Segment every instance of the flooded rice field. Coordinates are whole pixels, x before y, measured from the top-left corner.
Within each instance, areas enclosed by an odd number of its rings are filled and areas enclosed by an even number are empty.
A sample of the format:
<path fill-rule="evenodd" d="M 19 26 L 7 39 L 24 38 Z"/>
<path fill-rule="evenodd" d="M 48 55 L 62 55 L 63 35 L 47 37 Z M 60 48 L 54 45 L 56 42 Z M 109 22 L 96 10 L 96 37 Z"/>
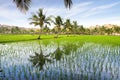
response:
<path fill-rule="evenodd" d="M 91 43 L 85 43 L 81 45 L 81 44 L 76 42 L 74 43 L 69 43 L 65 42 L 61 43 L 56 43 L 52 42 L 46 45 L 43 44 L 38 42 L 20 42 L 18 43 L 12 43 L 6 44 L 4 45 L 0 44 L 0 80 L 120 80 L 120 47 L 118 46 L 114 46 L 114 47 L 107 45 L 103 45 Z"/>

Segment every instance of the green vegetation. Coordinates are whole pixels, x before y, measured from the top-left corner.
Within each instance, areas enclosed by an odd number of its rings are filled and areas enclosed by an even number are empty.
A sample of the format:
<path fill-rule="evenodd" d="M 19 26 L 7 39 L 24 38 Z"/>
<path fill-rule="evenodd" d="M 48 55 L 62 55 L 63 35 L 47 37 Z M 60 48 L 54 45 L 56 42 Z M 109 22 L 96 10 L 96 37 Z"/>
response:
<path fill-rule="evenodd" d="M 82 37 L 77 37 L 78 40 L 75 40 L 77 39 L 72 37 L 64 38 L 55 38 L 55 40 L 59 40 L 61 42 L 58 44 L 53 42 L 56 42 L 53 40 L 46 46 L 43 44 L 37 44 L 39 43 L 38 39 L 37 41 L 24 42 L 8 44 L 4 45 L 0 45 L 0 52 L 2 56 L 0 56 L 1 64 L 0 80 L 10 80 L 8 79 L 17 80 L 50 80 L 48 79 L 55 80 L 102 80 L 120 80 L 119 74 L 120 72 L 119 67 L 120 69 L 120 52 L 120 47 L 118 46 L 113 46 L 90 43 L 86 43 L 81 45 L 82 44 L 77 42 L 82 39 L 86 39 L 87 37 L 89 41 L 88 35 L 83 38 L 85 36 L 80 36 Z M 96 36 L 99 37 L 105 38 L 104 36 Z M 49 40 L 43 40 L 39 42 L 46 41 L 46 42 Z M 92 37 L 93 39 L 95 38 L 93 37 Z M 65 43 L 64 41 L 65 39 Z M 73 42 L 74 40 L 74 44 Z"/>
<path fill-rule="evenodd" d="M 64 20 L 61 16 L 51 17 L 47 16 L 43 13 L 43 9 L 39 9 L 37 13 L 32 15 L 30 19 L 31 24 L 33 24 L 40 27 L 40 29 L 28 29 L 20 28 L 16 26 L 12 27 L 5 27 L 2 25 L 0 25 L 0 80 L 50 80 L 103 80 L 120 80 L 120 55 L 120 36 L 112 36 L 115 35 L 120 35 L 120 27 L 116 25 L 109 25 L 106 27 L 105 25 L 101 26 L 97 26 L 89 28 L 85 28 L 83 25 L 79 25 L 78 26 L 77 21 L 72 21 L 69 19 Z M 29 9 L 31 2 L 31 0 L 13 0 L 21 11 L 25 12 Z M 70 8 L 72 4 L 72 0 L 64 0 L 65 6 L 69 8 Z M 49 28 L 48 23 L 50 26 L 52 22 L 54 24 L 54 28 L 52 29 Z M 35 39 L 38 37 L 39 40 Z M 11 44 L 6 44 L 9 43 Z"/>
<path fill-rule="evenodd" d="M 40 10 L 36 13 L 38 14 L 33 14 L 31 18 L 29 19 L 33 21 L 30 22 L 30 24 L 34 24 L 34 26 L 39 26 L 40 27 L 40 31 L 38 39 L 40 39 L 43 28 L 44 24 L 49 24 L 50 26 L 50 21 L 49 23 L 50 19 L 48 16 L 47 18 L 45 14 L 43 14 L 43 9 L 38 9 Z"/>
<path fill-rule="evenodd" d="M 60 33 L 58 34 L 65 34 L 70 35 L 68 34 L 73 34 L 82 35 L 80 34 L 85 35 L 120 35 L 120 26 L 114 25 L 109 25 L 111 24 L 100 26 L 96 27 L 98 26 L 94 26 L 91 28 L 84 28 L 86 27 L 82 25 L 78 25 L 77 22 L 78 21 L 73 21 L 73 23 L 70 23 L 69 19 L 67 19 L 65 23 L 64 21 L 64 26 L 63 24 L 61 28 L 61 25 L 58 32 Z M 4 25 L 0 25 L 0 34 L 38 34 L 40 33 L 40 29 L 30 28 L 23 28 L 16 26 L 10 26 Z M 54 28 L 51 29 L 49 28 L 50 26 L 46 24 L 42 27 L 42 34 L 55 34 L 57 33 L 57 29 L 58 29 L 55 25 Z"/>
<path fill-rule="evenodd" d="M 63 42 L 68 41 L 69 42 L 70 40 L 70 43 L 79 42 L 81 43 L 90 42 L 101 44 L 109 44 L 116 45 L 120 45 L 120 37 L 118 36 L 109 36 L 95 35 L 71 35 L 68 37 L 65 35 L 60 35 L 59 38 L 54 38 L 54 35 L 43 35 L 42 34 L 41 39 L 44 43 L 46 43 L 50 41 L 59 42 Z M 21 41 L 25 41 L 36 40 L 36 37 L 39 35 L 11 35 L 13 34 L 9 35 L 7 34 L 3 34 L 1 35 L 0 36 L 0 43 L 15 42 Z"/>
<path fill-rule="evenodd" d="M 0 36 L 0 43 L 14 42 L 23 41 L 35 40 L 38 35 L 19 35 L 7 34 L 3 34 L 1 35 Z"/>
<path fill-rule="evenodd" d="M 54 23 L 55 27 L 54 29 L 56 34 L 57 34 L 56 38 L 57 38 L 59 33 L 60 33 L 61 29 L 61 27 L 63 24 L 62 18 L 59 16 L 53 18 L 55 19 L 51 21 Z"/>

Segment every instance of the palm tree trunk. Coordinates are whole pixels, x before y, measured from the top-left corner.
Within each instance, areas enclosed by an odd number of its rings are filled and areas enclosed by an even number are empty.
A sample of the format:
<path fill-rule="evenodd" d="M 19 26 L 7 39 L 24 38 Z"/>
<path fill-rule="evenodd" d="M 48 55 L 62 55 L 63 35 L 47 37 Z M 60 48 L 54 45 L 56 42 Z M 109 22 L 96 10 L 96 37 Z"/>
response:
<path fill-rule="evenodd" d="M 37 39 L 40 39 L 41 37 L 41 31 L 42 31 L 40 27 L 39 35 Z"/>
<path fill-rule="evenodd" d="M 58 31 L 55 36 L 54 37 L 54 38 L 58 38 Z"/>
<path fill-rule="evenodd" d="M 39 32 L 39 35 L 37 39 L 40 39 L 41 35 L 41 32 Z"/>
<path fill-rule="evenodd" d="M 58 38 L 59 30 L 57 27 L 56 34 L 54 37 L 54 38 Z"/>

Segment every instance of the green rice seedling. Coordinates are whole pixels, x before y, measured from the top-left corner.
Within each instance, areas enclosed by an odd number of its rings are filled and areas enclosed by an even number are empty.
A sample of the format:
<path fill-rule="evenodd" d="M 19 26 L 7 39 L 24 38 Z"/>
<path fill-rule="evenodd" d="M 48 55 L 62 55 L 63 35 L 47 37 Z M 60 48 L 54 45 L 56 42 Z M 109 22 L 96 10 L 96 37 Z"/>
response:
<path fill-rule="evenodd" d="M 34 79 L 42 79 L 46 80 L 53 79 L 64 79 L 68 80 L 79 79 L 77 80 L 84 79 L 88 79 L 88 80 L 92 79 L 99 80 L 106 79 L 110 80 L 110 79 L 114 80 L 119 80 L 120 78 L 120 77 L 118 77 L 120 73 L 120 66 L 119 68 L 120 62 L 119 63 L 120 57 L 119 55 L 120 47 L 115 47 L 108 45 L 104 45 L 92 43 L 86 43 L 81 46 L 77 46 L 75 51 L 71 49 L 75 47 L 73 46 L 74 47 L 64 49 L 64 46 L 68 46 L 68 48 L 71 44 L 66 42 L 60 42 L 60 39 L 59 42 L 59 50 L 62 51 L 62 56 L 59 58 L 58 55 L 52 54 L 55 52 L 58 47 L 55 42 L 54 45 L 52 42 L 46 45 L 47 46 L 42 45 L 42 41 L 41 44 L 41 48 L 44 56 L 48 55 L 49 56 L 45 57 L 53 61 L 52 62 L 46 61 L 45 62 L 44 66 L 43 64 L 43 69 L 39 71 L 40 70 L 36 67 L 32 66 L 33 64 L 33 63 L 29 61 L 31 55 L 34 56 L 36 55 L 39 56 L 40 50 L 38 42 L 23 42 L 17 43 L 7 44 L 1 47 L 1 44 L 0 47 L 0 52 L 2 52 L 2 54 L 7 54 L 1 57 L 1 66 L 2 68 L 5 72 L 6 78 L 12 77 L 15 79 L 21 80 L 22 79 L 29 79 L 27 80 Z M 70 52 L 70 54 L 64 54 L 65 50 Z M 56 55 L 59 59 L 55 59 L 55 57 Z M 73 44 L 74 44 L 76 44 L 75 39 Z M 36 59 L 36 61 L 37 61 L 39 62 L 40 61 Z M 50 57 L 49 54 L 49 52 L 50 53 Z M 78 73 L 79 75 L 79 76 L 77 75 Z M 110 77 L 110 78 L 107 77 L 111 76 Z M 95 75 L 93 76 L 90 75 Z M 104 72 L 105 70 L 105 74 Z"/>

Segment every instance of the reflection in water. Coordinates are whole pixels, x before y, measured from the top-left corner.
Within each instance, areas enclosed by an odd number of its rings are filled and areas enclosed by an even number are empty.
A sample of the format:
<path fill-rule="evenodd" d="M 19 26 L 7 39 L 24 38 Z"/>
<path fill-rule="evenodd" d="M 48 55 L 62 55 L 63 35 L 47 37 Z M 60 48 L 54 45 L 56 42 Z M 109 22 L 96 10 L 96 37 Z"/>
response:
<path fill-rule="evenodd" d="M 67 44 L 63 46 L 63 50 L 65 55 L 69 55 L 71 52 L 71 51 L 75 52 L 77 50 L 78 46 L 78 45 L 70 43 Z"/>
<path fill-rule="evenodd" d="M 63 52 L 60 48 L 59 45 L 56 50 L 52 53 L 52 57 L 53 55 L 55 60 L 56 58 L 57 61 L 61 59 L 63 54 Z"/>
<path fill-rule="evenodd" d="M 120 47 L 114 47 L 106 45 L 106 46 L 101 45 L 92 43 L 86 43 L 82 45 L 84 46 L 78 46 L 78 49 L 77 49 L 73 46 L 77 44 L 74 43 L 70 44 L 67 43 L 61 44 L 59 46 L 55 46 L 55 44 L 52 44 L 52 43 L 44 47 L 44 45 L 42 45 L 42 49 L 40 46 L 40 49 L 38 43 L 33 44 L 32 42 L 30 45 L 27 43 L 20 44 L 22 43 L 18 43 L 16 44 L 9 44 L 6 46 L 0 45 L 0 54 L 2 55 L 0 59 L 1 61 L 1 69 L 4 71 L 0 72 L 0 80 L 120 80 Z M 34 64 L 38 66 L 38 68 L 34 68 L 30 63 Z M 33 61 L 33 63 L 29 61 L 28 60 L 28 59 L 32 59 Z M 59 55 L 60 57 L 57 56 L 59 51 L 60 52 Z M 39 70 L 40 66 L 41 63 L 41 71 Z M 41 49 L 38 51 L 36 50 Z M 32 55 L 32 57 L 29 56 Z M 61 57 L 60 55 L 61 53 Z"/>
<path fill-rule="evenodd" d="M 39 67 L 40 70 L 44 69 L 43 68 L 43 66 L 47 60 L 47 62 L 51 62 L 51 61 L 48 57 L 50 56 L 48 55 L 43 55 L 43 53 L 42 48 L 40 54 L 36 52 L 35 51 L 35 55 L 34 56 L 30 56 L 29 62 L 30 60 L 32 62 L 34 66 Z"/>
<path fill-rule="evenodd" d="M 3 80 L 1 79 L 5 76 L 2 75 L 3 71 L 1 67 L 1 58 L 2 56 L 0 52 L 0 80 Z"/>
<path fill-rule="evenodd" d="M 34 56 L 30 56 L 29 61 L 32 62 L 33 66 L 37 67 L 41 70 L 42 70 L 45 63 L 46 62 L 50 62 L 50 64 L 53 60 L 54 59 L 57 61 L 61 60 L 62 57 L 63 59 L 63 55 L 69 55 L 71 52 L 72 50 L 73 52 L 76 51 L 78 46 L 75 44 L 70 44 L 70 43 L 62 46 L 62 50 L 59 45 L 57 47 L 55 51 L 54 52 L 47 55 L 43 55 L 43 52 L 40 44 L 40 54 L 36 52 L 35 51 L 35 55 Z M 48 59 L 48 57 L 49 57 L 49 58 Z"/>
<path fill-rule="evenodd" d="M 1 69 L 1 56 L 2 56 L 0 52 L 0 72 L 4 71 Z"/>

